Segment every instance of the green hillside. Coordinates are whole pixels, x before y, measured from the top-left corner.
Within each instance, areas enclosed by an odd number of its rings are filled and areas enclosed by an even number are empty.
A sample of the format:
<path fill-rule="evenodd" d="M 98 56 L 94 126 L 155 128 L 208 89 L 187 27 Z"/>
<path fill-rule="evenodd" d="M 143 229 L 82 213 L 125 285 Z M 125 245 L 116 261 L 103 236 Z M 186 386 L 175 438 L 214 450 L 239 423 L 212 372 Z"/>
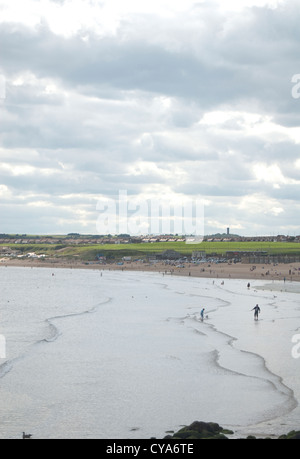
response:
<path fill-rule="evenodd" d="M 85 260 L 94 260 L 97 255 L 101 254 L 110 258 L 120 258 L 123 256 L 130 255 L 138 258 L 153 254 L 160 253 L 166 250 L 174 250 L 186 256 L 191 255 L 193 251 L 204 251 L 208 254 L 212 254 L 225 255 L 227 251 L 247 251 L 251 252 L 260 251 L 265 251 L 271 255 L 300 255 L 300 243 L 266 242 L 203 242 L 199 244 L 188 244 L 184 242 L 165 242 L 163 243 L 108 244 L 77 244 L 73 245 L 63 244 L 0 244 L 0 250 L 2 246 L 8 247 L 13 251 L 25 254 L 29 252 L 34 252 L 39 255 L 43 253 L 48 256 L 58 258 L 79 258 Z"/>

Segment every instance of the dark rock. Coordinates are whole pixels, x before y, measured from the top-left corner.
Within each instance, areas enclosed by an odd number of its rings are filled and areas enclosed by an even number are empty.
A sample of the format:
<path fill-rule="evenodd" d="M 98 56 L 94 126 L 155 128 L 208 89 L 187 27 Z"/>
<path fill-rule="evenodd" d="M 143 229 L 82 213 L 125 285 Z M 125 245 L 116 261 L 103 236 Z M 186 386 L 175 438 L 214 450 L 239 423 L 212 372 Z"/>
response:
<path fill-rule="evenodd" d="M 294 431 L 290 431 L 287 435 L 282 435 L 278 438 L 281 439 L 300 439 L 300 431 L 298 431 L 292 430 Z"/>
<path fill-rule="evenodd" d="M 211 422 L 195 421 L 188 426 L 184 426 L 177 432 L 172 435 L 167 435 L 164 439 L 182 439 L 186 440 L 203 439 L 228 439 L 227 435 L 233 434 L 234 432 L 230 430 L 223 429 L 219 424 Z M 286 434 L 279 436 L 278 439 L 300 439 L 300 430 L 294 430 Z M 258 439 L 254 436 L 250 435 L 244 439 Z M 170 434 L 173 431 L 169 431 Z M 267 437 L 266 439 L 271 439 Z"/>
<path fill-rule="evenodd" d="M 222 429 L 223 428 L 218 425 L 220 424 L 210 422 L 206 423 L 207 422 L 198 421 L 196 421 L 186 428 L 189 430 L 197 431 L 197 432 L 201 433 L 204 431 L 214 433 L 212 432 L 219 433 Z"/>
<path fill-rule="evenodd" d="M 194 421 L 191 425 L 184 427 L 174 434 L 171 438 L 178 439 L 228 439 L 224 434 L 223 429 L 219 424 L 211 422 Z M 170 438 L 170 436 L 167 437 Z"/>

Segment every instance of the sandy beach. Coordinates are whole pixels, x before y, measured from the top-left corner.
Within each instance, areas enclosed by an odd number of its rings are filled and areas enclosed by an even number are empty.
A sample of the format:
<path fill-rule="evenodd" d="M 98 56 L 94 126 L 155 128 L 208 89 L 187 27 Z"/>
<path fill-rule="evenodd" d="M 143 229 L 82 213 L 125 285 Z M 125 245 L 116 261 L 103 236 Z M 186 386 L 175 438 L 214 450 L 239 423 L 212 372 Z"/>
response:
<path fill-rule="evenodd" d="M 256 264 L 258 265 L 239 263 L 202 263 L 197 265 L 192 263 L 187 263 L 178 267 L 175 262 L 173 266 L 165 262 L 147 263 L 139 261 L 125 262 L 121 265 L 117 263 L 112 263 L 100 264 L 96 262 L 84 262 L 80 260 L 76 261 L 51 259 L 44 260 L 26 259 L 14 260 L 5 259 L 1 261 L 0 266 L 36 267 L 55 268 L 86 269 L 151 272 L 159 272 L 168 275 L 174 275 L 205 278 L 216 278 L 225 279 L 230 278 L 234 279 L 257 280 L 273 280 L 300 281 L 300 263 L 274 264 Z"/>

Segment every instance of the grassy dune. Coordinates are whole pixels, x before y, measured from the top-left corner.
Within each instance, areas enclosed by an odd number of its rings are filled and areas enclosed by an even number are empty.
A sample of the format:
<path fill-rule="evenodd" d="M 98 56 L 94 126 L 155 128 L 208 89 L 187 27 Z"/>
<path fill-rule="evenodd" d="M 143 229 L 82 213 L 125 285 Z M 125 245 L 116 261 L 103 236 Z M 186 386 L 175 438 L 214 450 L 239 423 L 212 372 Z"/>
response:
<path fill-rule="evenodd" d="M 9 247 L 14 251 L 19 251 L 25 254 L 29 252 L 34 252 L 38 254 L 45 254 L 51 257 L 78 258 L 85 260 L 94 260 L 99 253 L 109 257 L 121 258 L 123 256 L 130 255 L 137 258 L 157 253 L 160 253 L 166 250 L 175 250 L 185 255 L 191 255 L 193 251 L 204 251 L 208 254 L 216 253 L 223 256 L 228 251 L 265 251 L 271 255 L 300 255 L 300 243 L 260 242 L 203 242 L 199 244 L 188 244 L 184 242 L 168 242 L 164 243 L 148 243 L 126 244 L 110 244 L 100 245 L 80 244 L 76 245 L 60 244 L 2 244 Z"/>

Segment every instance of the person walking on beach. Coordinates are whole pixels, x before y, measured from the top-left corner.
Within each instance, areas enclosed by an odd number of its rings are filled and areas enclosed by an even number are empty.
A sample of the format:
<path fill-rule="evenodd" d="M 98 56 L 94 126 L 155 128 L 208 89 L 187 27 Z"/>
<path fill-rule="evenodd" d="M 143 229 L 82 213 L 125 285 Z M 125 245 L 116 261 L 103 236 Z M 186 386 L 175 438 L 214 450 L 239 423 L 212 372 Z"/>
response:
<path fill-rule="evenodd" d="M 204 313 L 205 309 L 204 307 L 201 311 L 200 315 L 201 317 L 201 321 L 203 321 L 204 317 Z"/>
<path fill-rule="evenodd" d="M 254 320 L 258 320 L 258 314 L 260 313 L 260 309 L 258 305 L 258 304 L 251 310 L 254 310 Z"/>

